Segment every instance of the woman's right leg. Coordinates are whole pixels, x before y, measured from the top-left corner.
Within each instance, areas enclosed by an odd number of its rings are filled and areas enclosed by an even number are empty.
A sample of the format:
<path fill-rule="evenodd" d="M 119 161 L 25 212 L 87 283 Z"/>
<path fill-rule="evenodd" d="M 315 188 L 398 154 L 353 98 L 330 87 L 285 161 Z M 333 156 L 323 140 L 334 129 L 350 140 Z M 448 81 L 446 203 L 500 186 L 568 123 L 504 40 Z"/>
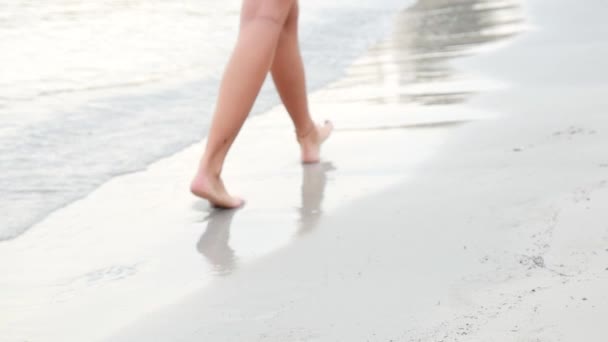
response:
<path fill-rule="evenodd" d="M 226 155 L 252 107 L 272 63 L 279 38 L 286 19 L 295 0 L 244 0 L 241 17 L 241 25 L 238 41 L 224 74 L 221 85 L 215 112 L 212 122 L 206 148 L 199 165 L 198 171 L 191 185 L 191 190 L 195 195 L 207 199 L 212 204 L 219 207 L 232 208 L 242 205 L 243 201 L 228 194 L 220 176 Z"/>

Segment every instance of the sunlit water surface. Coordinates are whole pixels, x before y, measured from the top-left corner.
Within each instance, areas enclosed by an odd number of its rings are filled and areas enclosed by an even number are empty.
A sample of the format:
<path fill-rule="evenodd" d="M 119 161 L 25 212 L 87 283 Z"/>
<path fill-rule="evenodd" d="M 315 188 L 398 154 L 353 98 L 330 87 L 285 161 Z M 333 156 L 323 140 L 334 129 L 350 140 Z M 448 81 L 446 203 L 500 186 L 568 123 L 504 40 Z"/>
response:
<path fill-rule="evenodd" d="M 82 197 L 113 176 L 138 170 L 161 157 L 171 154 L 204 137 L 212 108 L 220 75 L 236 36 L 241 1 L 183 0 L 179 1 L 137 0 L 80 1 L 70 0 L 35 1 L 0 0 L 0 240 L 12 239 L 54 210 Z M 302 48 L 309 68 L 308 79 L 310 88 L 316 88 L 338 77 L 346 65 L 385 33 L 397 8 L 407 6 L 411 1 L 385 0 L 330 1 L 310 0 L 302 3 Z M 255 110 L 258 114 L 278 102 L 267 85 Z"/>

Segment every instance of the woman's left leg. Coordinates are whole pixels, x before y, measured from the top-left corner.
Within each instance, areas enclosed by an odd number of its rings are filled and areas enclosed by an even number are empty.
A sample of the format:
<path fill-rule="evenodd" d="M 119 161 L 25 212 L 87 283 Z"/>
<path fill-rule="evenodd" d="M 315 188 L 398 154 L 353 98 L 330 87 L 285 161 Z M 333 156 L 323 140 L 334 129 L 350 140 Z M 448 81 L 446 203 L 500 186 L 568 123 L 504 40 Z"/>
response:
<path fill-rule="evenodd" d="M 333 128 L 332 124 L 328 122 L 322 125 L 316 125 L 313 121 L 309 111 L 304 68 L 299 46 L 298 31 L 298 20 L 299 14 L 298 1 L 293 4 L 279 38 L 271 70 L 273 80 L 283 103 L 293 122 L 301 151 L 301 160 L 305 163 L 319 162 L 321 145 L 329 136 Z"/>

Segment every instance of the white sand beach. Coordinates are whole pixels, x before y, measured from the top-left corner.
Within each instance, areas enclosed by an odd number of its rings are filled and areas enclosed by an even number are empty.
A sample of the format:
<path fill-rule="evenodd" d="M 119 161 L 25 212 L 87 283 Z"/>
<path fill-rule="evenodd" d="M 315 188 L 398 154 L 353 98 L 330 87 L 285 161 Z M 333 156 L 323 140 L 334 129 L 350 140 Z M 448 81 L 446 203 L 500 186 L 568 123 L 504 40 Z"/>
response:
<path fill-rule="evenodd" d="M 468 39 L 470 47 L 435 52 L 415 31 L 416 10 L 398 15 L 394 33 L 353 64 L 343 78 L 312 94 L 310 102 L 317 117 L 332 119 L 337 127 L 318 165 L 302 166 L 297 162 L 298 149 L 288 117 L 280 106 L 247 122 L 226 165 L 226 179 L 232 190 L 248 199 L 245 207 L 236 211 L 215 211 L 186 191 L 204 141 L 139 172 L 114 178 L 85 198 L 55 212 L 14 241 L 0 248 L 0 329 L 1 341 L 104 341 L 108 342 L 161 341 L 603 341 L 608 339 L 608 180 L 608 56 L 607 25 L 602 17 L 603 3 L 597 0 L 582 3 L 543 0 L 530 2 L 506 1 L 498 14 L 508 13 L 507 20 Z"/>

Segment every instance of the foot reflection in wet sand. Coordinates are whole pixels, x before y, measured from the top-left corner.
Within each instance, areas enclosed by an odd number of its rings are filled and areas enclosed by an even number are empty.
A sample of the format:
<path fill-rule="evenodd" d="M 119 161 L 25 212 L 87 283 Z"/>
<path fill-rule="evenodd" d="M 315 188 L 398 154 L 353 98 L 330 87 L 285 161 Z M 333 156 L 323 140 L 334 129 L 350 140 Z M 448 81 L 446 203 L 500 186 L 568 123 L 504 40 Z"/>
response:
<path fill-rule="evenodd" d="M 231 273 L 236 266 L 236 258 L 234 250 L 229 245 L 230 231 L 230 227 L 234 216 L 238 210 L 215 210 L 209 214 L 207 228 L 205 232 L 201 237 L 197 245 L 199 252 L 203 254 L 214 268 L 215 272 L 220 275 L 226 275 Z"/>
<path fill-rule="evenodd" d="M 238 251 L 234 250 L 230 245 L 230 234 L 234 216 L 241 210 L 214 210 L 206 217 L 207 227 L 197 244 L 198 251 L 203 254 L 212 267 L 215 274 L 220 275 L 228 275 L 236 269 L 239 263 Z M 302 165 L 301 202 L 301 207 L 298 208 L 296 224 L 297 228 L 296 235 L 301 236 L 311 232 L 318 226 L 323 212 L 322 203 L 328 179 L 327 173 L 335 169 L 332 163 L 324 162 L 318 164 Z M 246 216 L 246 211 L 241 214 Z"/>
<path fill-rule="evenodd" d="M 325 162 L 317 164 L 303 166 L 303 176 L 301 190 L 301 206 L 299 209 L 298 234 L 301 235 L 309 233 L 317 226 L 322 215 L 322 202 L 327 181 L 327 173 L 336 169 L 331 162 Z"/>

